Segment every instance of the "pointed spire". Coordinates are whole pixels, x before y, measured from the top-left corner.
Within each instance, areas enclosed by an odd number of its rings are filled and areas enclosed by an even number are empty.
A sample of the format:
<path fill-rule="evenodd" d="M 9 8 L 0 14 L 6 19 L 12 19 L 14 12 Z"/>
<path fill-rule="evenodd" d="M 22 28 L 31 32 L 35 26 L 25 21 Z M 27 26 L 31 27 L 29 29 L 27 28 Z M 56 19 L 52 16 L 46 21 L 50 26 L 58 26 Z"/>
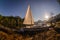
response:
<path fill-rule="evenodd" d="M 30 25 L 34 24 L 34 19 L 33 21 L 32 13 L 30 7 L 30 5 L 28 5 L 28 7 L 25 17 L 23 24 Z"/>

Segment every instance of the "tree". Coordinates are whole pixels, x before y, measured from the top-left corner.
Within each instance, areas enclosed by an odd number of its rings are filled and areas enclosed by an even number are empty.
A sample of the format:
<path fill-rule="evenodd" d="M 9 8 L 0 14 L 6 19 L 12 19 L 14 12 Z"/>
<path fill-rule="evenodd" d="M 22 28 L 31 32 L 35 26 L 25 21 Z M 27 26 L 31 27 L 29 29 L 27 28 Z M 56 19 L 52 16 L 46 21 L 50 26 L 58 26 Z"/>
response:
<path fill-rule="evenodd" d="M 2 16 L 1 14 L 0 16 L 0 21 L 1 21 L 3 17 Z"/>
<path fill-rule="evenodd" d="M 60 5 L 60 0 L 58 0 L 57 1 Z"/>

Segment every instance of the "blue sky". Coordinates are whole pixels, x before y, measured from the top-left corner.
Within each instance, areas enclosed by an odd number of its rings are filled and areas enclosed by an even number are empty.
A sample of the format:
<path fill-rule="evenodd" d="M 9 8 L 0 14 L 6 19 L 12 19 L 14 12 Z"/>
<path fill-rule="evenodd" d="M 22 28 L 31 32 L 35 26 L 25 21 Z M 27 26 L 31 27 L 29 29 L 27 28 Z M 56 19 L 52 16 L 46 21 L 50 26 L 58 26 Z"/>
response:
<path fill-rule="evenodd" d="M 0 14 L 6 16 L 12 16 L 10 15 L 15 16 L 19 16 L 23 18 L 25 17 L 23 16 L 25 16 L 28 5 L 29 4 L 30 4 L 32 13 L 34 20 L 35 21 L 40 20 L 44 20 L 45 14 L 51 15 L 51 13 L 54 13 L 55 16 L 56 14 L 60 13 L 60 6 L 56 0 L 0 0 Z"/>

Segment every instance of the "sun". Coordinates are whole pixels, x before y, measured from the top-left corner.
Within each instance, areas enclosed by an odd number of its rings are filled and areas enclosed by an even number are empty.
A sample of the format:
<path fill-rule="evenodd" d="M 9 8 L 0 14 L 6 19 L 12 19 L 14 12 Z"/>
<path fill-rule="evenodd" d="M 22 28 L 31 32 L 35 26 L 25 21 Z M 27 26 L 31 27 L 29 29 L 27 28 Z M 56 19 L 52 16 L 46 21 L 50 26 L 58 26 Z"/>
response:
<path fill-rule="evenodd" d="M 45 18 L 48 19 L 49 17 L 50 16 L 46 15 Z"/>
<path fill-rule="evenodd" d="M 48 20 L 49 19 L 49 15 L 45 15 L 45 19 Z"/>

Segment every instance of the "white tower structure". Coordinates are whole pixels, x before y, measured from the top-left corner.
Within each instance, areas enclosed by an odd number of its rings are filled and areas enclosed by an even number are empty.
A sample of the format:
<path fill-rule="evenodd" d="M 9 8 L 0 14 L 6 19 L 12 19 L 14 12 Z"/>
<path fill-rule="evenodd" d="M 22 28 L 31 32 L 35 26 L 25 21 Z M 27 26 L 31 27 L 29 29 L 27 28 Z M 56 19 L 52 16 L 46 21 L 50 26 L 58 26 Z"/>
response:
<path fill-rule="evenodd" d="M 23 24 L 27 25 L 26 26 L 26 28 L 31 28 L 33 26 L 34 22 L 32 14 L 30 7 L 30 5 L 28 5 L 28 7 L 24 20 Z"/>

